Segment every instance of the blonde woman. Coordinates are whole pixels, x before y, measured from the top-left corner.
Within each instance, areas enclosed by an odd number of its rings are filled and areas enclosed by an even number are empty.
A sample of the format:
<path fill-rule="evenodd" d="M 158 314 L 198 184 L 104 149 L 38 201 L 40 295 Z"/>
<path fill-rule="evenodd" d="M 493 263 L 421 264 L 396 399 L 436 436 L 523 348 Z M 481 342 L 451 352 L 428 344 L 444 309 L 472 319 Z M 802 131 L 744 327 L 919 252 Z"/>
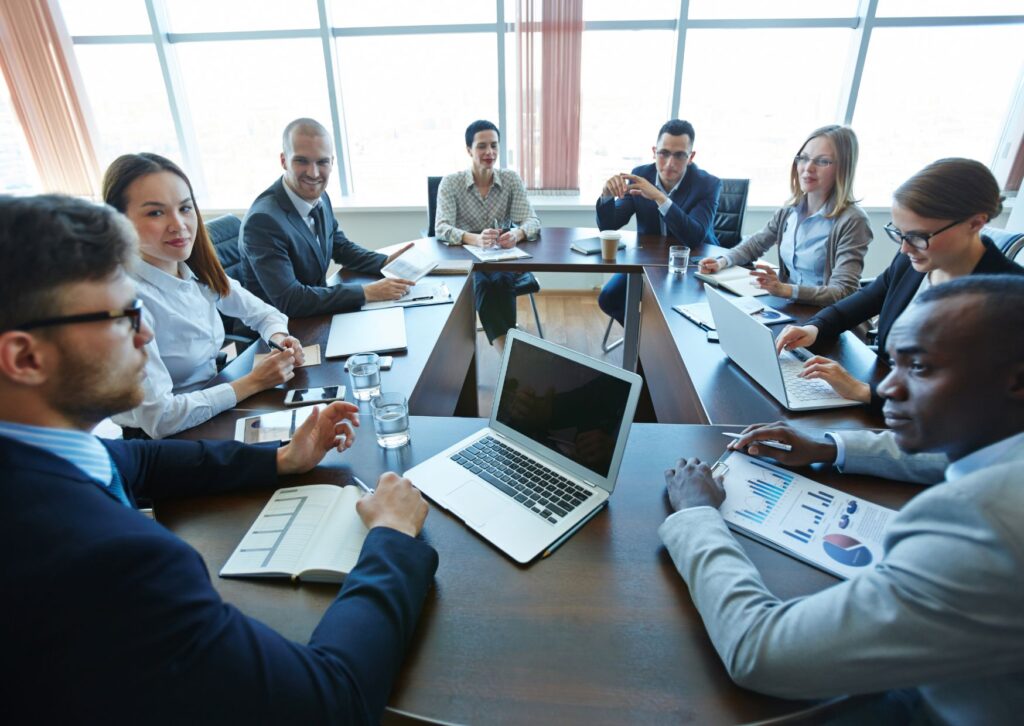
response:
<path fill-rule="evenodd" d="M 700 266 L 702 272 L 710 273 L 735 265 L 747 264 L 760 258 L 774 245 L 781 260 L 778 275 L 769 265 L 759 264 L 751 273 L 756 279 L 755 284 L 773 295 L 819 306 L 829 305 L 855 292 L 859 287 L 865 253 L 872 238 L 868 217 L 853 199 L 853 184 L 858 154 L 858 140 L 850 127 L 832 125 L 820 128 L 811 133 L 801 146 L 792 163 L 790 173 L 791 197 L 785 206 L 777 210 L 764 228 L 721 256 L 702 260 Z"/>

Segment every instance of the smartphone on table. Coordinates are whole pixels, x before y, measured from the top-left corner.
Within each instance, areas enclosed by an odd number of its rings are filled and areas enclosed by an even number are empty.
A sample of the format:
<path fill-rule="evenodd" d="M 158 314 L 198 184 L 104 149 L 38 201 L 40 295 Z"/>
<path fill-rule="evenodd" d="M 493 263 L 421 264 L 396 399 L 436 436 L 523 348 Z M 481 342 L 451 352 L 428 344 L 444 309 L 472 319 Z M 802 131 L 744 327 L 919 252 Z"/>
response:
<path fill-rule="evenodd" d="M 342 385 L 333 385 L 321 387 L 304 389 L 295 389 L 287 391 L 285 399 L 285 405 L 291 406 L 317 404 L 318 403 L 327 403 L 338 400 L 343 400 L 346 392 L 346 387 Z"/>

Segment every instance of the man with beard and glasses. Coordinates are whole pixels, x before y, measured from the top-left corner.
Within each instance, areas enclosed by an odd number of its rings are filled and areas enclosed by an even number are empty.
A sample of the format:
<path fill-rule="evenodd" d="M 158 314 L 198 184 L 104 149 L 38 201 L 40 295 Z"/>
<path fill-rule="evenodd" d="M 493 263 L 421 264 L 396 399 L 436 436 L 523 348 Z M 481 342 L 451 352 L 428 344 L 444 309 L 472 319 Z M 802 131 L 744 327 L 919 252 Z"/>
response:
<path fill-rule="evenodd" d="M 784 601 L 772 595 L 717 511 L 726 494 L 705 463 L 681 459 L 665 473 L 672 513 L 658 531 L 690 593 L 723 662 L 736 683 L 765 694 L 800 699 L 874 693 L 843 716 L 842 723 L 1017 724 L 1024 709 L 1024 612 L 1024 367 L 1024 278 L 1014 275 L 970 275 L 937 285 L 919 294 L 893 325 L 885 346 L 893 368 L 878 387 L 889 432 L 847 431 L 813 435 L 781 423 L 751 426 L 731 446 L 793 466 L 827 462 L 844 471 L 934 484 L 908 502 L 887 525 L 881 561 L 856 577 L 809 596 Z M 758 443 L 773 439 L 793 446 L 788 453 Z"/>
<path fill-rule="evenodd" d="M 349 448 L 359 416 L 353 404 L 336 402 L 311 415 L 287 446 L 249 446 L 234 442 L 102 440 L 87 433 L 104 417 L 140 404 L 149 328 L 142 320 L 142 306 L 124 269 L 136 256 L 137 236 L 130 222 L 113 209 L 59 195 L 27 198 L 0 197 L 0 438 L 0 543 L 5 594 L 0 600 L 1 697 L 6 713 L 40 723 L 379 722 L 438 562 L 435 550 L 417 538 L 428 510 L 412 483 L 390 472 L 381 476 L 375 494 L 362 498 L 356 508 L 369 531 L 358 562 L 306 646 L 291 642 L 220 599 L 199 553 L 134 507 L 137 497 L 165 498 L 274 487 L 279 476 L 309 471 L 334 449 Z"/>

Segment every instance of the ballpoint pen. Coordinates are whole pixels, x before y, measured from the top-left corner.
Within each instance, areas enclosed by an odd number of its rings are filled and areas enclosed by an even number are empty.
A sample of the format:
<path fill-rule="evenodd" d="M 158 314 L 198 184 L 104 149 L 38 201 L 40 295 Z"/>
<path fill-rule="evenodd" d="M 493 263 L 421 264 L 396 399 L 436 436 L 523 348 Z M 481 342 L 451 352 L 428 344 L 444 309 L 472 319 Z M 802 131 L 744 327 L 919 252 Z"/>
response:
<path fill-rule="evenodd" d="M 785 443 L 773 440 L 759 440 L 750 443 L 748 446 L 753 445 L 761 445 L 783 451 L 792 451 L 792 446 Z M 739 439 L 742 434 L 731 432 L 722 432 L 722 435 L 735 439 Z"/>
<path fill-rule="evenodd" d="M 270 339 L 267 339 L 267 344 L 271 349 L 283 352 L 286 350 L 283 346 Z"/>
<path fill-rule="evenodd" d="M 359 478 L 352 474 L 352 479 L 354 483 L 358 486 L 366 493 L 371 495 L 374 494 L 374 489 L 371 488 L 364 482 Z"/>

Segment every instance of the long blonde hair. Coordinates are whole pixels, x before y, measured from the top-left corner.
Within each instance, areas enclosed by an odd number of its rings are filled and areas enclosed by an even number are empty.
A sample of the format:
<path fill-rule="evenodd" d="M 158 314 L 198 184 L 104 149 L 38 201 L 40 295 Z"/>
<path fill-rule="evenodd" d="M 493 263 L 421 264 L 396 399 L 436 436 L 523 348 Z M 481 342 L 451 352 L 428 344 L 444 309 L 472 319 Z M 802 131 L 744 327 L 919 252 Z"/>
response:
<path fill-rule="evenodd" d="M 827 218 L 837 218 L 850 206 L 857 202 L 853 194 L 853 187 L 859 148 L 857 137 L 850 126 L 830 125 L 815 129 L 804 141 L 796 155 L 802 154 L 807 144 L 815 138 L 824 137 L 830 140 L 835 151 L 836 172 L 832 197 L 834 204 L 832 211 L 827 214 Z M 794 206 L 802 202 L 805 195 L 799 184 L 799 175 L 795 158 L 791 167 L 790 180 L 791 196 L 786 205 Z"/>

